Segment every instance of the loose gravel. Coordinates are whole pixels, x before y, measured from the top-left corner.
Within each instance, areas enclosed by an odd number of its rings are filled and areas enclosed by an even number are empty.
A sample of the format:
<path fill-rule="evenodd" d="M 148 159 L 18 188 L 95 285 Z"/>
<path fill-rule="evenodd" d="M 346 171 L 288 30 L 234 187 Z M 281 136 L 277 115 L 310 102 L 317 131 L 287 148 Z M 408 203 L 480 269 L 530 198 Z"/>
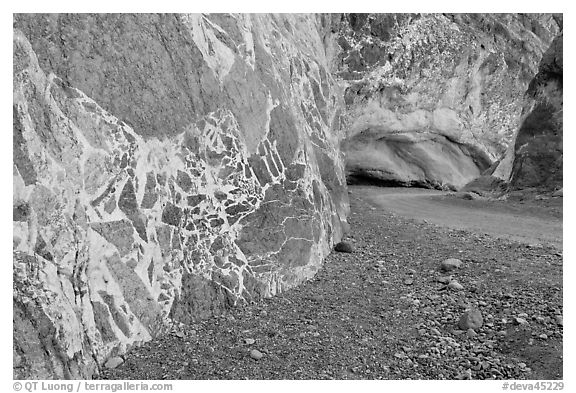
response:
<path fill-rule="evenodd" d="M 562 305 L 562 254 L 556 248 L 524 244 L 460 230 L 454 230 L 393 215 L 352 194 L 351 199 L 351 233 L 345 240 L 353 247 L 354 253 L 332 252 L 315 278 L 277 297 L 230 310 L 228 314 L 187 326 L 174 327 L 172 332 L 132 350 L 116 368 L 102 370 L 102 379 L 555 379 L 562 379 L 563 310 Z M 462 265 L 447 272 L 441 262 L 451 258 L 460 260 Z"/>

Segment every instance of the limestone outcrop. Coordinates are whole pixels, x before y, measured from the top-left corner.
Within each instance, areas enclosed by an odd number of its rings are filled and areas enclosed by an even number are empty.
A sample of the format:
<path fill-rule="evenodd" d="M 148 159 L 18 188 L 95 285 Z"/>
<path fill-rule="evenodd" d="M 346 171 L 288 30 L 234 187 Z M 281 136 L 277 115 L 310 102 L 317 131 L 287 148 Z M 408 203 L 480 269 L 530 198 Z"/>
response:
<path fill-rule="evenodd" d="M 443 188 L 458 188 L 477 177 L 499 159 L 512 141 L 521 119 L 524 102 L 523 96 L 531 80 L 537 72 L 540 59 L 560 29 L 561 16 L 542 14 L 349 14 L 341 17 L 338 42 L 342 50 L 338 60 L 338 75 L 348 83 L 345 94 L 346 109 L 344 120 L 349 135 L 341 145 L 346 157 L 346 172 L 350 179 L 367 178 L 398 184 Z"/>
<path fill-rule="evenodd" d="M 274 295 L 313 276 L 334 244 L 340 240 L 348 209 L 343 160 L 340 153 L 342 93 L 332 74 L 334 48 L 329 18 L 318 15 L 49 15 L 14 15 L 13 90 L 13 164 L 14 379 L 91 378 L 108 358 L 121 355 L 132 346 L 164 331 L 168 321 L 187 322 L 221 313 L 230 306 Z"/>
<path fill-rule="evenodd" d="M 559 34 L 554 40 L 541 61 L 538 73 L 530 83 L 525 95 L 522 122 L 518 128 L 513 142 L 502 159 L 494 169 L 492 176 L 503 180 L 508 183 L 511 189 L 536 188 L 555 190 L 563 188 L 563 35 Z"/>

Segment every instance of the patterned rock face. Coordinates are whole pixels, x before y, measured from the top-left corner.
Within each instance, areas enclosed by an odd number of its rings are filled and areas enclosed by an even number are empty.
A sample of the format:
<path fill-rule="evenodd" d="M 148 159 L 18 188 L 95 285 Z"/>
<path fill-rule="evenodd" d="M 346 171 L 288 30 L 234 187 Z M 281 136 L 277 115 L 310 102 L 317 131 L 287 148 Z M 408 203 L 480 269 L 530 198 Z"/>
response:
<path fill-rule="evenodd" d="M 313 276 L 334 243 L 340 240 L 348 208 L 343 161 L 338 148 L 341 137 L 339 111 L 342 93 L 331 76 L 333 46 L 328 20 L 321 16 L 211 15 L 16 15 L 14 19 L 14 104 L 13 108 L 14 180 L 14 378 L 90 378 L 107 359 L 123 354 L 129 347 L 162 332 L 168 319 L 187 322 L 219 313 L 231 306 L 276 294 Z"/>
<path fill-rule="evenodd" d="M 346 154 L 346 167 L 349 178 L 365 177 L 401 184 L 445 188 L 458 188 L 475 178 L 502 155 L 511 142 L 521 119 L 524 92 L 537 71 L 540 59 L 559 30 L 560 19 L 551 15 L 489 14 L 350 14 L 342 16 L 339 41 L 342 51 L 339 60 L 339 76 L 348 81 L 345 97 L 347 108 L 345 119 L 349 134 L 342 146 Z"/>
<path fill-rule="evenodd" d="M 541 61 L 538 73 L 531 82 L 525 96 L 523 115 L 522 121 L 515 136 L 515 140 L 495 169 L 493 176 L 509 182 L 512 188 L 538 187 L 548 189 L 561 189 L 563 182 L 563 36 L 561 33 L 553 42 Z"/>

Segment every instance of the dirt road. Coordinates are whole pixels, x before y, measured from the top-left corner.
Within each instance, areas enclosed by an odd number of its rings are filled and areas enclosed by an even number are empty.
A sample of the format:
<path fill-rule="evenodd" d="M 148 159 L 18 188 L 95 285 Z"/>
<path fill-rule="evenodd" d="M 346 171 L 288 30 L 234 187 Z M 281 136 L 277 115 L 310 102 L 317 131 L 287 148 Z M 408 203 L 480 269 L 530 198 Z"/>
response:
<path fill-rule="evenodd" d="M 369 186 L 352 186 L 348 188 L 352 196 L 361 197 L 375 206 L 404 217 L 423 221 L 450 228 L 467 230 L 478 233 L 482 233 L 530 244 L 550 245 L 562 250 L 562 219 L 547 213 L 545 209 L 523 208 L 517 205 L 487 201 L 472 201 L 460 199 L 441 191 L 412 188 L 388 188 Z"/>

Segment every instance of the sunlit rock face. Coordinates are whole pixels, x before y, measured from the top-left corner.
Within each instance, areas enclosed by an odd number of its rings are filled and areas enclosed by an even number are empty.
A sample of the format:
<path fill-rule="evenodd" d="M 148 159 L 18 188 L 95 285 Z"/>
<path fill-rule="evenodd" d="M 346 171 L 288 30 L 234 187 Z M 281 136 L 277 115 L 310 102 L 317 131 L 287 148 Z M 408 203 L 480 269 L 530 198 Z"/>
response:
<path fill-rule="evenodd" d="M 504 156 L 495 169 L 492 175 L 509 183 L 512 189 L 518 189 L 530 187 L 549 189 L 557 189 L 562 188 L 563 178 L 563 35 L 559 34 L 554 40 L 541 61 L 538 73 L 530 83 L 529 87 L 524 97 L 524 109 L 521 123 L 515 135 L 515 139 Z"/>
<path fill-rule="evenodd" d="M 444 188 L 459 188 L 485 170 L 504 153 L 512 140 L 521 118 L 524 91 L 538 70 L 540 59 L 559 30 L 559 18 L 551 15 L 486 14 L 349 14 L 341 17 L 338 43 L 342 49 L 338 65 L 338 76 L 347 81 L 345 100 L 347 108 L 345 119 L 348 135 L 342 146 L 346 156 L 346 169 L 349 177 L 367 177 L 400 184 Z"/>
<path fill-rule="evenodd" d="M 107 358 L 124 353 L 130 346 L 149 339 L 165 329 L 167 321 L 188 322 L 220 313 L 234 305 L 274 295 L 313 276 L 333 244 L 341 238 L 348 207 L 343 161 L 339 152 L 341 91 L 331 75 L 332 53 L 336 53 L 328 18 L 312 15 L 206 15 L 14 15 L 13 161 L 14 367 L 14 378 L 90 378 Z"/>

